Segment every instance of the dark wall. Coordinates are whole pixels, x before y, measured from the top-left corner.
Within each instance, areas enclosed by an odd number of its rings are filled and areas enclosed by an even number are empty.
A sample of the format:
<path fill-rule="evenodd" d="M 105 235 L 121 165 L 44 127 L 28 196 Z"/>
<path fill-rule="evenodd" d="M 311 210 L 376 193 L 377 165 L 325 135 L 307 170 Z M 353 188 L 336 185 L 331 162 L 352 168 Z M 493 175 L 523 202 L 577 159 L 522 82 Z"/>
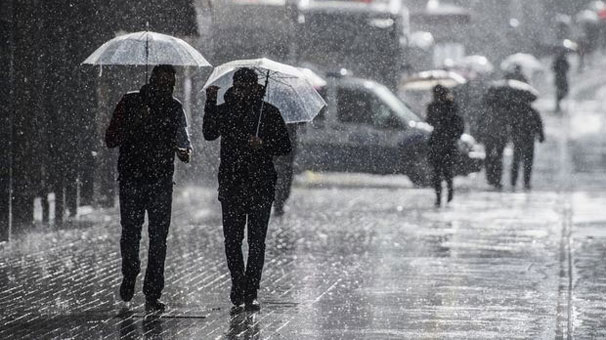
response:
<path fill-rule="evenodd" d="M 9 190 L 11 174 L 11 153 L 12 147 L 11 142 L 12 128 L 13 96 L 12 92 L 13 88 L 12 64 L 14 43 L 13 34 L 13 16 L 12 3 L 4 1 L 0 5 L 0 146 L 0 241 L 8 239 L 9 223 Z"/>
<path fill-rule="evenodd" d="M 4 0 L 0 5 L 0 52 L 0 145 L 13 145 L 13 203 L 14 231 L 24 228 L 33 221 L 33 201 L 35 197 L 47 197 L 47 193 L 54 192 L 57 198 L 55 215 L 60 222 L 67 208 L 73 214 L 79 203 L 91 204 L 94 196 L 96 168 L 100 161 L 97 150 L 102 146 L 99 130 L 99 87 L 98 68 L 79 65 L 83 60 L 105 41 L 114 37 L 116 32 L 144 30 L 148 21 L 150 30 L 181 36 L 197 34 L 195 10 L 190 0 L 171 1 L 167 0 L 136 1 L 102 0 L 77 1 L 63 0 L 46 1 L 34 0 Z M 0 150 L 1 177 L 0 182 L 0 240 L 6 239 L 8 208 L 8 174 L 10 162 L 9 148 L 3 146 Z M 13 77 L 8 66 L 11 59 L 15 59 Z M 9 123 L 13 113 L 13 127 L 11 135 Z"/>

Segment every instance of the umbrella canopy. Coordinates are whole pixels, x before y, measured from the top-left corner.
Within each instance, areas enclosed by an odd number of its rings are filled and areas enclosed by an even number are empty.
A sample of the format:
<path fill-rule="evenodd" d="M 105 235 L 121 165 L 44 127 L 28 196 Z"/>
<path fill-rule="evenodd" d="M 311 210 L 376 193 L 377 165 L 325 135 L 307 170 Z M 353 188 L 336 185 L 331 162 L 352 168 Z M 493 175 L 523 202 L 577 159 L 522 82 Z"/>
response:
<path fill-rule="evenodd" d="M 457 73 L 443 70 L 431 70 L 429 71 L 424 71 L 413 75 L 405 80 L 402 84 L 401 88 L 405 90 L 431 90 L 437 85 L 441 85 L 450 88 L 460 85 L 465 84 L 466 82 L 465 78 Z"/>
<path fill-rule="evenodd" d="M 575 15 L 575 21 L 578 23 L 585 23 L 594 24 L 599 22 L 599 17 L 597 12 L 592 10 L 591 10 L 586 9 L 581 11 Z"/>
<path fill-rule="evenodd" d="M 488 100 L 500 102 L 506 105 L 516 102 L 533 102 L 539 97 L 539 93 L 535 88 L 528 84 L 517 80 L 508 79 L 506 80 L 501 80 L 493 82 L 489 88 L 488 93 Z"/>
<path fill-rule="evenodd" d="M 520 53 L 515 54 L 511 55 L 504 59 L 500 66 L 503 71 L 511 72 L 514 71 L 516 65 L 519 65 L 526 75 L 532 75 L 536 71 L 543 70 L 544 66 L 537 58 L 530 54 Z"/>
<path fill-rule="evenodd" d="M 494 67 L 492 63 L 484 56 L 480 55 L 471 55 L 463 58 L 455 62 L 453 66 L 455 68 L 461 68 L 468 71 L 474 72 L 478 74 L 490 74 L 494 71 Z"/>
<path fill-rule="evenodd" d="M 224 94 L 233 84 L 233 73 L 241 68 L 250 68 L 256 71 L 259 77 L 259 82 L 266 86 L 265 101 L 277 107 L 280 111 L 286 123 L 310 122 L 326 104 L 324 100 L 316 90 L 310 81 L 310 75 L 305 73 L 296 67 L 276 62 L 266 58 L 257 59 L 239 60 L 226 63 L 215 68 L 203 88 L 207 88 L 212 85 L 220 87 L 218 95 L 219 103 L 224 102 Z"/>
<path fill-rule="evenodd" d="M 82 64 L 103 65 L 151 65 L 168 64 L 178 66 L 211 67 L 212 65 L 194 48 L 186 42 L 181 39 L 168 35 L 147 31 L 142 31 L 119 36 L 108 41 L 92 53 Z"/>

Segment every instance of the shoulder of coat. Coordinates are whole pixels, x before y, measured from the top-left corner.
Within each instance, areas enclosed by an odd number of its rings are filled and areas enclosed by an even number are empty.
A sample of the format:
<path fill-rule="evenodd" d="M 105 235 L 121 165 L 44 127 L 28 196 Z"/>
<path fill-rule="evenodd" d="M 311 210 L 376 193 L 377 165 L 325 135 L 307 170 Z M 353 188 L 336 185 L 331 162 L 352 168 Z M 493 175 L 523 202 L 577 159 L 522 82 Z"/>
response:
<path fill-rule="evenodd" d="M 266 110 L 267 113 L 272 116 L 280 117 L 281 115 L 280 110 L 275 106 L 269 103 L 265 102 L 264 106 L 265 104 L 266 109 L 263 110 L 265 111 Z"/>
<path fill-rule="evenodd" d="M 138 91 L 130 91 L 125 94 L 122 99 L 125 103 L 132 103 L 141 100 L 140 92 Z"/>

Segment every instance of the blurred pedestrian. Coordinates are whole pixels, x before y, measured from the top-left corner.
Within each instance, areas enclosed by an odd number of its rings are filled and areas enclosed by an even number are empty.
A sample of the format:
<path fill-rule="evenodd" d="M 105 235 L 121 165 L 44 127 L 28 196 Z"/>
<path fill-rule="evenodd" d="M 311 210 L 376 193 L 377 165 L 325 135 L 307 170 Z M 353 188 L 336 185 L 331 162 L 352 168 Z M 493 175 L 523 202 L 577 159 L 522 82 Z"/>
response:
<path fill-rule="evenodd" d="M 217 86 L 208 86 L 203 125 L 204 139 L 213 140 L 221 137 L 221 141 L 218 197 L 221 202 L 227 264 L 231 275 L 232 285 L 230 298 L 236 309 L 242 308 L 243 303 L 248 310 L 259 310 L 260 306 L 257 297 L 265 257 L 265 242 L 272 204 L 275 196 L 276 173 L 273 161 L 275 156 L 285 155 L 292 151 L 286 125 L 278 109 L 272 105 L 263 101 L 264 88 L 259 86 L 256 72 L 248 68 L 241 68 L 233 74 L 233 86 L 227 90 L 224 97 L 225 103 L 217 105 Z M 246 225 L 248 225 L 248 258 L 245 268 L 242 251 L 242 243 Z"/>
<path fill-rule="evenodd" d="M 274 162 L 277 174 L 275 198 L 273 206 L 275 216 L 282 216 L 284 213 L 284 208 L 286 202 L 290 196 L 294 173 L 294 162 L 297 146 L 297 132 L 298 124 L 287 124 L 287 128 L 292 146 L 292 151 L 288 154 L 275 157 Z"/>
<path fill-rule="evenodd" d="M 566 52 L 567 51 L 563 51 L 558 54 L 553 63 L 552 68 L 554 72 L 555 79 L 556 95 L 556 112 L 560 112 L 561 108 L 560 104 L 562 99 L 565 98 L 569 90 L 568 77 L 567 75 L 570 68 L 570 65 L 567 59 Z"/>
<path fill-rule="evenodd" d="M 149 83 L 145 85 L 137 92 L 128 93 L 123 96 L 115 109 L 105 136 L 106 145 L 110 148 L 119 147 L 119 158 L 118 162 L 120 211 L 122 231 L 120 242 L 123 278 L 120 287 L 120 298 L 125 301 L 130 301 L 134 294 L 136 278 L 140 271 L 139 251 L 142 227 L 146 210 L 148 215 L 149 246 L 148 261 L 143 288 L 145 296 L 145 309 L 149 312 L 162 312 L 166 305 L 159 300 L 164 286 L 164 268 L 166 253 L 166 241 L 170 226 L 173 186 L 174 160 L 175 152 L 182 162 L 190 162 L 191 146 L 186 126 L 187 122 L 181 103 L 172 96 L 175 83 L 175 68 L 170 65 L 157 65 L 152 71 Z"/>
<path fill-rule="evenodd" d="M 509 105 L 502 102 L 507 98 L 499 98 L 493 89 L 489 89 L 484 98 L 484 102 L 487 109 L 481 117 L 479 123 L 478 138 L 480 142 L 484 144 L 486 153 L 485 164 L 486 177 L 488 184 L 493 186 L 498 190 L 502 189 L 503 157 L 503 153 L 509 138 L 509 133 L 508 129 L 510 120 Z"/>
<path fill-rule="evenodd" d="M 511 184 L 514 189 L 516 185 L 520 164 L 523 163 L 524 175 L 523 173 L 524 189 L 531 190 L 531 177 L 534 158 L 534 149 L 535 139 L 542 143 L 545 139 L 542 119 L 538 111 L 533 108 L 529 103 L 519 103 L 512 111 L 515 115 L 511 121 L 511 132 L 514 149 L 511 173 Z"/>
<path fill-rule="evenodd" d="M 432 181 L 436 195 L 435 207 L 439 207 L 441 204 L 442 180 L 446 180 L 448 191 L 447 201 L 450 202 L 453 198 L 454 193 L 453 182 L 453 168 L 457 152 L 457 144 L 458 140 L 464 131 L 464 123 L 462 118 L 458 114 L 458 109 L 450 92 L 446 87 L 438 85 L 433 88 L 433 101 L 428 105 L 426 122 L 433 127 L 429 142 L 429 161 L 433 169 L 433 176 Z"/>

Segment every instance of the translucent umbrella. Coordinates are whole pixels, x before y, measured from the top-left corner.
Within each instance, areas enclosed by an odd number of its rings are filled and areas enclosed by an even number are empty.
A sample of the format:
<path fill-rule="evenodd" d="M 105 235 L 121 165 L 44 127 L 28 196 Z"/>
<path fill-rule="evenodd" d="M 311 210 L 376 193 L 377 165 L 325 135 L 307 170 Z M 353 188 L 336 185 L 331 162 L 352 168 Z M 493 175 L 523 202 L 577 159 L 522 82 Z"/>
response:
<path fill-rule="evenodd" d="M 543 65 L 537 58 L 530 54 L 522 53 L 516 53 L 504 59 L 500 66 L 503 71 L 510 71 L 508 72 L 514 71 L 515 65 L 519 65 L 523 69 L 526 74 L 531 74 L 544 68 Z"/>
<path fill-rule="evenodd" d="M 403 82 L 401 88 L 405 90 L 430 90 L 437 85 L 441 85 L 450 88 L 460 85 L 465 84 L 466 82 L 465 78 L 457 73 L 443 70 L 432 70 L 428 71 L 425 71 L 414 74 Z"/>
<path fill-rule="evenodd" d="M 484 56 L 480 55 L 471 55 L 463 58 L 459 60 L 454 63 L 453 67 L 458 69 L 459 68 L 480 74 L 490 74 L 494 71 L 494 67 L 492 63 Z"/>
<path fill-rule="evenodd" d="M 588 9 L 580 11 L 576 16 L 575 14 L 575 21 L 578 23 L 590 24 L 594 24 L 599 22 L 599 17 L 597 11 L 587 10 Z"/>
<path fill-rule="evenodd" d="M 509 79 L 505 80 L 500 80 L 492 83 L 488 91 L 487 99 L 490 101 L 502 102 L 503 105 L 508 105 L 517 102 L 533 102 L 539 97 L 539 93 L 535 88 L 528 84 L 517 80 Z"/>
<path fill-rule="evenodd" d="M 233 84 L 233 73 L 241 68 L 251 68 L 259 74 L 259 80 L 266 88 L 264 101 L 276 106 L 280 111 L 286 123 L 310 122 L 327 104 L 311 83 L 309 76 L 296 67 L 276 62 L 266 58 L 259 59 L 237 60 L 215 67 L 203 88 L 207 88 L 212 85 L 220 87 L 218 98 L 219 103 L 224 102 L 224 94 Z"/>
<path fill-rule="evenodd" d="M 82 64 L 103 65 L 151 65 L 168 64 L 176 66 L 213 67 L 198 51 L 186 42 L 181 39 L 168 35 L 147 31 L 142 31 L 119 36 L 106 42 L 89 56 Z"/>

